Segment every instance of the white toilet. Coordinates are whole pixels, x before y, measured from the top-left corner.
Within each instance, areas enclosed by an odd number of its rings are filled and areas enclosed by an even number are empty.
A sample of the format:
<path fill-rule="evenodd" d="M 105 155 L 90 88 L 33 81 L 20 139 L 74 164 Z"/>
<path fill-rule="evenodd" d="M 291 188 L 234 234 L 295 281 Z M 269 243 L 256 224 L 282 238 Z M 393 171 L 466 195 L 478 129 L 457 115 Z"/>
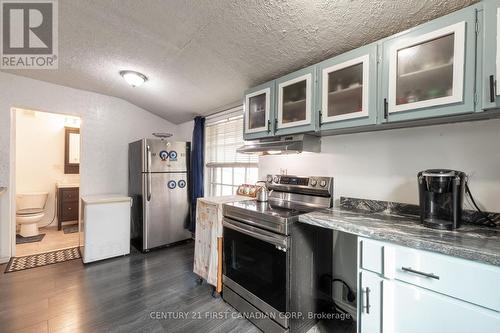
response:
<path fill-rule="evenodd" d="M 45 208 L 48 196 L 48 192 L 38 192 L 36 193 L 24 193 L 16 195 L 16 222 L 20 227 L 20 236 L 27 237 L 39 235 L 38 224 L 41 221 L 45 214 Z"/>

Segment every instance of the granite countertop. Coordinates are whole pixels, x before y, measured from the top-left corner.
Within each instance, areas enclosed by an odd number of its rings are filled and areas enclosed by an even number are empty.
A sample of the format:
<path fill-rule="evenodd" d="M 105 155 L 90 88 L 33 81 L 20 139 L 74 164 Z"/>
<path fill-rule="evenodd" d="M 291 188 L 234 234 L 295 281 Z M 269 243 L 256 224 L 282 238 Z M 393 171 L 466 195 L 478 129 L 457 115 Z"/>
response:
<path fill-rule="evenodd" d="M 345 232 L 373 239 L 391 242 L 400 245 L 439 253 L 493 265 L 500 266 L 500 228 L 485 227 L 480 225 L 466 224 L 454 231 L 445 231 L 428 228 L 420 224 L 419 216 L 412 214 L 395 213 L 389 209 L 374 211 L 353 208 L 352 205 L 348 207 L 332 208 L 301 215 L 299 221 L 303 223 Z"/>

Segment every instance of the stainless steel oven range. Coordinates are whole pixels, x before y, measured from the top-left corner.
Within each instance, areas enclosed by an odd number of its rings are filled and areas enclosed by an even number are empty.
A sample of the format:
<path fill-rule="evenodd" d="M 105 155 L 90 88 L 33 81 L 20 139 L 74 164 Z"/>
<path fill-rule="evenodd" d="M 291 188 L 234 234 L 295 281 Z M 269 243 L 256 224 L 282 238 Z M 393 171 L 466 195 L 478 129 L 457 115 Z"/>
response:
<path fill-rule="evenodd" d="M 223 240 L 223 299 L 234 307 L 264 332 L 305 332 L 314 325 L 323 307 L 331 296 L 331 284 L 323 283 L 325 274 L 331 276 L 332 264 L 332 233 L 326 230 L 297 222 L 299 215 L 333 206 L 333 178 L 325 177 L 303 177 L 283 175 L 267 175 L 266 185 L 270 191 L 268 202 L 248 201 L 237 202 L 224 205 Z"/>

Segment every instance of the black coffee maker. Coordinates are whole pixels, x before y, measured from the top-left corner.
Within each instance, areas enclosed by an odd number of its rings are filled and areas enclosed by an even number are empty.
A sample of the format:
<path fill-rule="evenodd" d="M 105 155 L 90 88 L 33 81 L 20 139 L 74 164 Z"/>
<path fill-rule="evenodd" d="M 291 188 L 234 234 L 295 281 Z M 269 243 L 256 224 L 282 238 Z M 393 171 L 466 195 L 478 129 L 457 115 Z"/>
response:
<path fill-rule="evenodd" d="M 432 228 L 446 230 L 453 230 L 461 226 L 462 218 L 463 201 L 466 178 L 465 172 L 443 169 L 429 169 L 418 173 L 419 198 L 420 204 L 420 214 L 422 225 Z"/>

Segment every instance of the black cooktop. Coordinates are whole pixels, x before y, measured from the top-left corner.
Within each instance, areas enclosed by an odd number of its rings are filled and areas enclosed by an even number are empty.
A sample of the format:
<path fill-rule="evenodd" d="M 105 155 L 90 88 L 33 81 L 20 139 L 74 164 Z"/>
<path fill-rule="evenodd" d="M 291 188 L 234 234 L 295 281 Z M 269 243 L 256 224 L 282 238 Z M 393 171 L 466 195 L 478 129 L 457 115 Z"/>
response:
<path fill-rule="evenodd" d="M 266 214 L 264 215 L 279 217 L 285 219 L 289 219 L 294 217 L 298 217 L 299 215 L 308 213 L 314 210 L 316 210 L 319 208 L 310 207 L 293 203 L 288 201 L 270 199 L 269 201 L 265 202 L 261 202 L 253 200 L 236 202 L 225 204 L 236 208 L 243 209 L 248 211 L 253 214 Z"/>

